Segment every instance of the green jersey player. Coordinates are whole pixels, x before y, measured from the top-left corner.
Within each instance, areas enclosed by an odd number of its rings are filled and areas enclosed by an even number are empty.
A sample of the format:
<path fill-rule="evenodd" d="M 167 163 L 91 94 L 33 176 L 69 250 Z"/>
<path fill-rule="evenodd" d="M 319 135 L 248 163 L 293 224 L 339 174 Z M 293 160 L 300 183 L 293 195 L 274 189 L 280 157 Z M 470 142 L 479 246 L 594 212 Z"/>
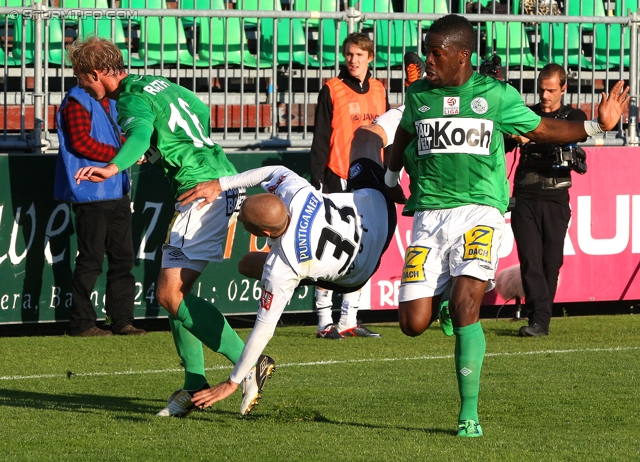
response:
<path fill-rule="evenodd" d="M 125 71 L 121 52 L 112 42 L 98 37 L 90 37 L 85 41 L 77 40 L 68 49 L 68 56 L 80 86 L 97 100 L 107 97 L 117 101 L 118 122 L 128 137 L 116 157 L 103 168 L 81 168 L 76 175 L 76 181 L 101 182 L 133 164 L 145 153 L 148 160 L 161 166 L 176 196 L 202 183 L 237 173 L 221 148 L 210 139 L 210 109 L 191 92 L 161 77 L 128 75 Z M 195 407 L 191 399 L 196 391 L 209 387 L 205 375 L 202 343 L 225 356 L 235 365 L 245 345 L 216 307 L 191 293 L 193 285 L 209 261 L 221 261 L 229 221 L 236 212 L 244 191 L 229 190 L 214 203 L 193 202 L 187 205 L 176 204 L 176 211 L 163 249 L 162 264 L 158 280 L 157 301 L 167 310 L 176 347 L 185 367 L 185 380 L 182 388 L 173 394 L 159 416 L 185 416 Z M 273 361 L 267 356 L 259 358 L 264 366 L 257 374 L 254 368 L 247 376 L 241 413 L 248 414 L 258 400 L 264 379 L 273 369 Z"/>
<path fill-rule="evenodd" d="M 399 203 L 406 201 L 397 182 L 403 164 L 410 179 L 410 197 L 404 210 L 404 214 L 413 214 L 412 241 L 406 251 L 399 298 L 399 320 L 402 331 L 409 336 L 421 335 L 441 313 L 431 307 L 439 306 L 444 293 L 451 287 L 449 304 L 450 318 L 443 315 L 441 321 L 449 323 L 449 335 L 456 335 L 455 362 L 461 405 L 458 421 L 458 437 L 482 436 L 477 410 L 480 373 L 486 345 L 479 319 L 480 305 L 486 290 L 490 290 L 496 269 L 509 193 L 504 159 L 503 133 L 523 135 L 538 142 L 569 143 L 612 128 L 618 123 L 628 92 L 619 81 L 609 95 L 602 94 L 598 121 L 579 122 L 556 119 L 541 119 L 526 107 L 516 90 L 505 83 L 474 73 L 470 60 L 474 49 L 475 35 L 472 25 L 463 16 L 447 15 L 435 21 L 426 36 L 426 78 L 407 88 L 406 109 L 396 134 L 385 180 L 391 196 Z"/>

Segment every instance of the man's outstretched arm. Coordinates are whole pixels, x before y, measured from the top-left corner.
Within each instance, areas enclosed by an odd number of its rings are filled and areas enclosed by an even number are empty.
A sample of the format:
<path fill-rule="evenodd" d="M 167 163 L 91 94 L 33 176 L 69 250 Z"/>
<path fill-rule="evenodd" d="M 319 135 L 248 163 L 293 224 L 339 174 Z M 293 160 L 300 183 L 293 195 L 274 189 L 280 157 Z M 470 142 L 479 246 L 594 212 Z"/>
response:
<path fill-rule="evenodd" d="M 537 143 L 551 143 L 564 144 L 579 141 L 587 137 L 613 129 L 618 123 L 628 100 L 629 87 L 624 88 L 624 81 L 619 81 L 614 86 L 609 94 L 602 92 L 600 104 L 598 110 L 598 117 L 597 121 L 574 121 L 546 118 L 542 118 L 540 123 L 536 129 L 524 135 Z"/>
<path fill-rule="evenodd" d="M 266 323 L 257 319 L 254 327 L 248 338 L 242 353 L 233 371 L 228 379 L 211 388 L 200 391 L 194 394 L 192 400 L 195 405 L 201 408 L 209 407 L 215 403 L 226 398 L 235 392 L 242 381 L 247 375 L 255 364 L 272 337 L 276 327 L 277 323 Z"/>

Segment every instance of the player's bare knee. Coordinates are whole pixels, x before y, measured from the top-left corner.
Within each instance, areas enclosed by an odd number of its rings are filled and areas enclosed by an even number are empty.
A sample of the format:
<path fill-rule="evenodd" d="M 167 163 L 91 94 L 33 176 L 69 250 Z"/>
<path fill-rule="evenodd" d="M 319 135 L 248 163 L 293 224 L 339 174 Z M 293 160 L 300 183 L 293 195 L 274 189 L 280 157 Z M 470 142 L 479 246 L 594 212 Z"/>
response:
<path fill-rule="evenodd" d="M 401 315 L 399 320 L 399 324 L 402 332 L 406 335 L 411 337 L 415 337 L 420 335 L 428 328 L 430 323 L 423 320 L 419 320 L 411 319 Z"/>
<path fill-rule="evenodd" d="M 169 313 L 175 316 L 176 315 L 183 298 L 182 293 L 178 295 L 172 290 L 168 287 L 160 283 L 159 284 L 156 293 L 156 297 L 159 305 L 166 309 Z"/>

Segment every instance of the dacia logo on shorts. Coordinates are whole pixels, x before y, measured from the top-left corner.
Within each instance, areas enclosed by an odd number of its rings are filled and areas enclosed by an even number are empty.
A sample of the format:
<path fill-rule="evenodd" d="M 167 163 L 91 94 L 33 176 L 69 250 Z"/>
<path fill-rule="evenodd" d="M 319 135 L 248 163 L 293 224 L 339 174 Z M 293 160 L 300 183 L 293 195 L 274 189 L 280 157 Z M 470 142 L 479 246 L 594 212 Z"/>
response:
<path fill-rule="evenodd" d="M 494 229 L 488 226 L 479 225 L 466 232 L 464 235 L 464 255 L 463 260 L 479 260 L 491 263 L 491 251 Z"/>
<path fill-rule="evenodd" d="M 405 253 L 405 261 L 403 269 L 401 283 L 407 283 L 422 282 L 426 280 L 424 269 L 424 265 L 431 248 L 419 246 L 409 246 Z"/>
<path fill-rule="evenodd" d="M 356 177 L 357 175 L 361 173 L 362 169 L 362 168 L 361 164 L 357 163 L 359 164 L 355 164 L 350 168 L 349 173 L 349 178 L 352 179 Z"/>
<path fill-rule="evenodd" d="M 415 122 L 416 131 L 418 136 L 418 156 L 440 153 L 445 154 L 463 154 L 490 155 L 490 149 L 494 125 L 492 120 L 469 118 L 440 118 L 436 119 L 423 119 Z"/>

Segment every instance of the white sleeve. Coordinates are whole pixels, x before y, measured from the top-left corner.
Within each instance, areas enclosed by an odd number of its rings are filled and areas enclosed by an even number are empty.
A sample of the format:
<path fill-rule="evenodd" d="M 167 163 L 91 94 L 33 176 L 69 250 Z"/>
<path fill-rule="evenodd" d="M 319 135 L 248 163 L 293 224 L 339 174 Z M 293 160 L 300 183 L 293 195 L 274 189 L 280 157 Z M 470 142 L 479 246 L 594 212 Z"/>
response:
<path fill-rule="evenodd" d="M 384 147 L 391 145 L 394 141 L 396 131 L 402 117 L 405 107 L 403 104 L 402 106 L 395 108 L 390 109 L 390 110 L 376 118 L 373 122 L 381 127 L 385 131 L 387 138 L 387 143 Z"/>
<path fill-rule="evenodd" d="M 235 383 L 240 384 L 257 362 L 259 357 L 272 337 L 278 323 L 266 323 L 260 320 L 256 320 L 254 327 L 247 340 L 244 348 L 239 359 L 234 368 L 230 376 L 231 381 Z"/>
<path fill-rule="evenodd" d="M 269 182 L 275 177 L 282 175 L 288 175 L 294 172 L 283 166 L 275 165 L 277 166 L 270 166 L 253 169 L 231 176 L 228 176 L 219 178 L 220 186 L 223 191 L 231 189 L 244 187 L 245 188 L 251 187 L 259 185 L 263 182 Z"/>

